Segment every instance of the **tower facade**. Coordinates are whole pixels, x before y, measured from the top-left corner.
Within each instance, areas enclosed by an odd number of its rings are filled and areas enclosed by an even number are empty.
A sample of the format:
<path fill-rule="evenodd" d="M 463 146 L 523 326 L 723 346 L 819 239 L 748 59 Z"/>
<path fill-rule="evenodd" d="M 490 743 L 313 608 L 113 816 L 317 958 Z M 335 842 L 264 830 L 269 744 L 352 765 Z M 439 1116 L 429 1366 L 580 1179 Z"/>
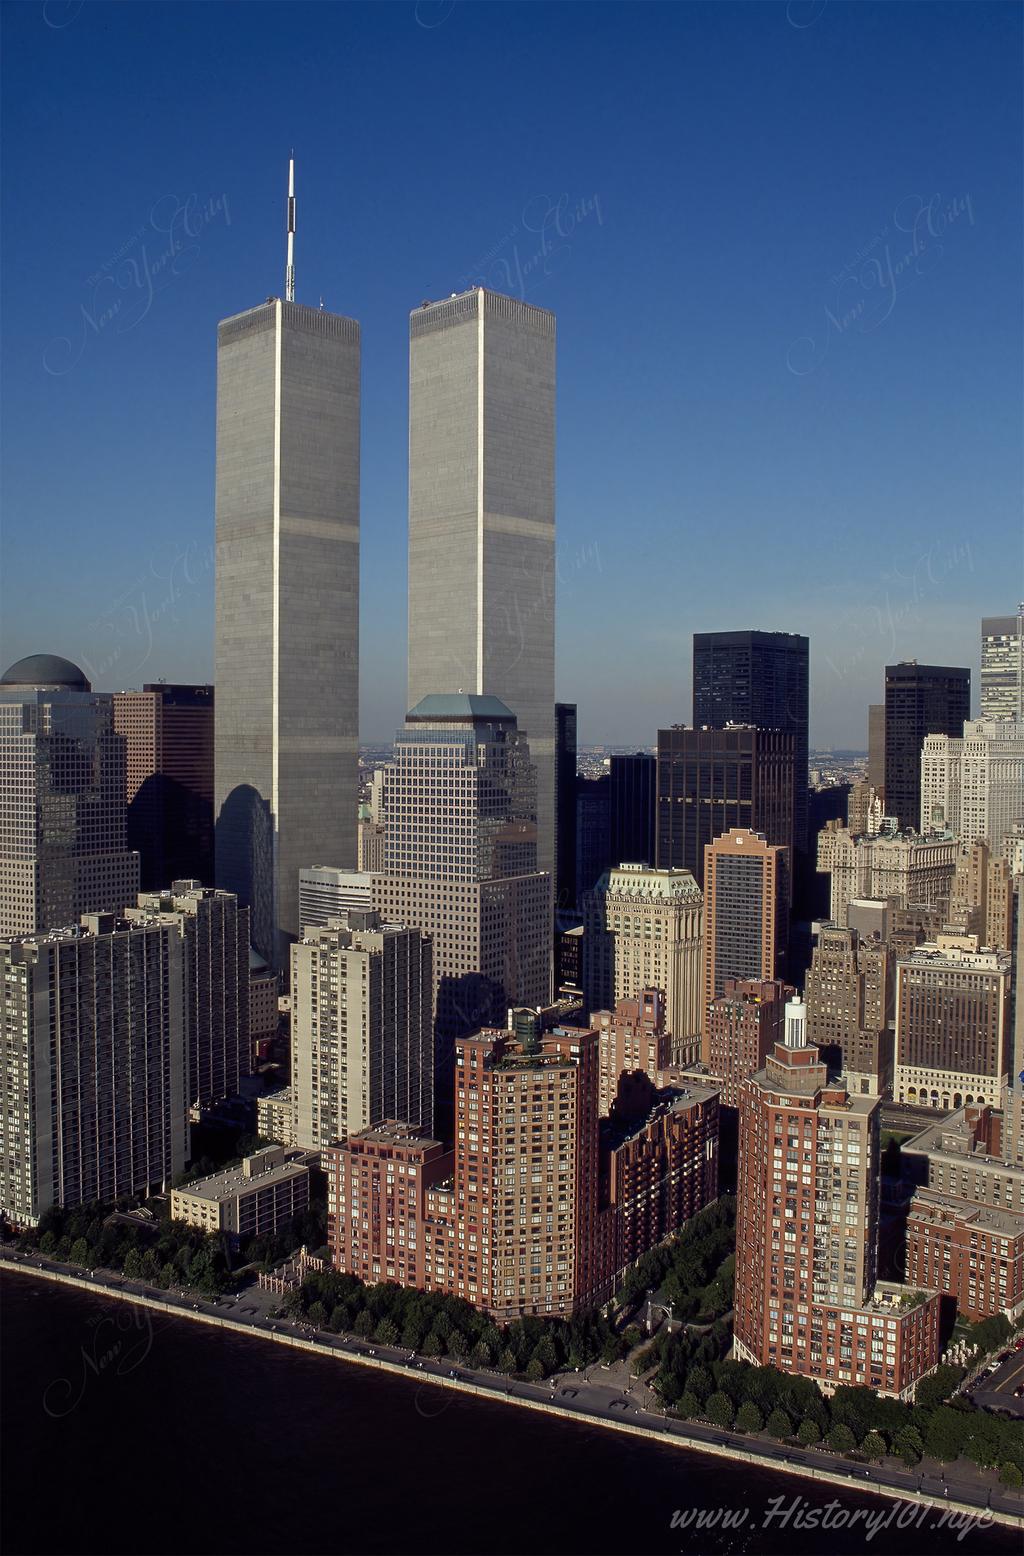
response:
<path fill-rule="evenodd" d="M 410 317 L 409 570 L 409 707 L 429 694 L 453 689 L 500 698 L 515 714 L 537 769 L 538 868 L 551 872 L 555 864 L 555 743 L 554 620 L 555 560 L 554 471 L 555 318 L 550 312 L 480 288 L 415 310 Z"/>
<path fill-rule="evenodd" d="M 664 997 L 664 1026 L 673 1039 L 673 1054 L 682 1057 L 701 1032 L 702 909 L 704 900 L 693 876 L 687 870 L 657 870 L 641 864 L 625 863 L 603 875 L 584 900 L 584 988 L 590 1010 L 610 1010 L 622 999 L 637 999 L 647 990 L 660 990 Z"/>
<path fill-rule="evenodd" d="M 779 975 L 785 961 L 785 935 L 781 918 L 788 850 L 770 844 L 762 834 L 736 827 L 706 848 L 705 877 L 703 1040 L 702 1059 L 708 1064 L 710 1053 L 709 1011 L 712 1002 L 725 992 L 727 980 L 773 980 Z"/>
<path fill-rule="evenodd" d="M 537 870 L 536 780 L 530 752 L 510 710 L 496 698 L 464 694 L 426 696 L 410 713 L 396 738 L 394 760 L 387 774 L 384 799 L 386 824 L 384 874 L 372 877 L 373 904 L 387 921 L 405 923 L 422 930 L 433 938 L 437 1034 L 450 1054 L 449 1039 L 505 1019 L 509 1005 L 545 1006 L 550 999 L 552 947 L 551 876 Z"/>
<path fill-rule="evenodd" d="M 657 823 L 657 862 L 661 868 L 687 869 L 702 885 L 706 846 L 734 827 L 762 832 L 770 844 L 785 847 L 791 872 L 794 830 L 795 748 L 793 732 L 735 726 L 727 729 L 675 727 L 658 732 Z"/>
<path fill-rule="evenodd" d="M 781 730 L 793 736 L 793 845 L 802 854 L 808 849 L 809 639 L 798 634 L 757 631 L 727 631 L 693 634 L 693 726 L 723 729 L 729 724 L 750 724 L 761 730 Z M 764 828 L 757 818 L 749 824 Z"/>
<path fill-rule="evenodd" d="M 217 883 L 251 909 L 253 945 L 278 967 L 287 965 L 287 945 L 299 932 L 298 871 L 325 856 L 341 867 L 355 867 L 357 799 L 360 343 L 358 325 L 350 319 L 277 299 L 220 323 L 218 337 L 216 521 L 216 690 L 215 799 Z"/>
<path fill-rule="evenodd" d="M 127 845 L 125 741 L 114 729 L 111 695 L 93 692 L 79 667 L 55 656 L 34 655 L 11 666 L 0 682 L 0 934 L 29 934 L 67 928 L 87 912 L 115 912 L 134 899 L 139 880 L 139 857 Z"/>
<path fill-rule="evenodd" d="M 981 626 L 982 638 L 981 661 L 980 711 L 983 719 L 1009 719 L 1024 720 L 1024 607 L 1020 607 L 1017 617 L 982 618 Z"/>
<path fill-rule="evenodd" d="M 214 760 L 214 688 L 210 685 L 178 685 L 151 682 L 141 690 L 113 692 L 114 730 L 125 737 L 129 844 L 140 854 L 140 883 L 144 890 L 159 889 L 171 880 L 190 878 L 211 885 L 214 877 L 213 821 Z"/>
<path fill-rule="evenodd" d="M 183 1169 L 188 1151 L 187 967 L 184 941 L 173 925 L 164 923 L 129 924 L 113 915 L 83 915 L 83 924 L 50 934 L 0 939 L 0 975 L 8 1018 L 0 1038 L 4 1105 L 0 1110 L 0 1207 L 19 1224 L 34 1224 L 50 1205 L 74 1206 L 96 1200 L 112 1204 L 117 1198 L 168 1187 L 171 1178 Z"/>
<path fill-rule="evenodd" d="M 351 910 L 326 928 L 309 928 L 291 950 L 292 1035 L 291 1040 L 291 1084 L 297 1145 L 316 1149 L 396 1118 L 429 1134 L 433 1121 L 432 951 L 430 939 L 418 931 L 382 922 L 376 913 Z"/>
<path fill-rule="evenodd" d="M 970 671 L 966 668 L 924 665 L 911 661 L 885 667 L 885 763 L 884 792 L 886 816 L 895 817 L 900 829 L 918 828 L 920 818 L 922 748 L 928 734 L 959 736 L 970 715 Z"/>

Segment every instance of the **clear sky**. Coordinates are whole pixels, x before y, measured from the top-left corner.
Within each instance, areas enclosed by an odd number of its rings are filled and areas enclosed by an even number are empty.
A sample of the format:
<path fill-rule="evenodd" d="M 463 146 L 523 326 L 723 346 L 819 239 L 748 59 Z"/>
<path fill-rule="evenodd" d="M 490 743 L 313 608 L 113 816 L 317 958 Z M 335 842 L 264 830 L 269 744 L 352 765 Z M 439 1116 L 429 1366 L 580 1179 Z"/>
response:
<path fill-rule="evenodd" d="M 261 3 L 115 4 L 52 0 L 4 8 L 2 661 L 45 650 L 78 660 L 101 688 L 212 677 L 215 342 L 217 321 L 283 291 L 285 164 L 294 145 L 298 169 L 297 299 L 359 318 L 363 337 L 362 737 L 388 739 L 404 713 L 408 310 L 479 280 L 558 314 L 558 697 L 579 703 L 581 741 L 651 743 L 658 725 L 689 718 L 692 631 L 753 626 L 808 632 L 812 646 L 812 742 L 866 746 L 866 704 L 880 699 L 883 664 L 899 657 L 977 665 L 980 616 L 1011 613 L 1024 593 L 1021 445 L 1021 10 L 1016 4 L 785 0 L 748 4 Z"/>

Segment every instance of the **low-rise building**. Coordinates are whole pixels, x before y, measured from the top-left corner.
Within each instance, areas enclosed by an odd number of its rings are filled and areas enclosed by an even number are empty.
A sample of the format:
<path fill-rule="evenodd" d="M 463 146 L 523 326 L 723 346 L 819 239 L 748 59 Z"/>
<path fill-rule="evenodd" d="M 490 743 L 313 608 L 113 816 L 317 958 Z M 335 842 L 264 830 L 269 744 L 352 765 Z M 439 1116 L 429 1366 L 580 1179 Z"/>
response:
<path fill-rule="evenodd" d="M 974 1204 L 925 1189 L 916 1192 L 908 1212 L 906 1281 L 955 1297 L 958 1313 L 974 1321 L 1002 1313 L 1014 1321 L 1024 1310 L 1024 1218 L 1005 1210 Z"/>
<path fill-rule="evenodd" d="M 309 1203 L 310 1158 L 302 1153 L 274 1145 L 245 1158 L 239 1166 L 171 1191 L 171 1218 L 210 1232 L 225 1232 L 233 1243 L 254 1235 L 273 1235 L 293 1217 L 306 1209 Z"/>

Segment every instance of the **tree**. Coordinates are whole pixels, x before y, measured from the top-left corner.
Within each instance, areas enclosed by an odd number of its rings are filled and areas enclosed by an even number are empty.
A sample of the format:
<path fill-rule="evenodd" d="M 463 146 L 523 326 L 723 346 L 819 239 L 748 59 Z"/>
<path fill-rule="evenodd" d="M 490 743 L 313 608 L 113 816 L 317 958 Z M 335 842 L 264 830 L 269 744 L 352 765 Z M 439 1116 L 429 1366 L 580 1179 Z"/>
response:
<path fill-rule="evenodd" d="M 722 1392 L 717 1391 L 709 1397 L 706 1403 L 705 1412 L 709 1420 L 714 1424 L 723 1428 L 728 1428 L 732 1426 L 734 1417 L 734 1406 L 729 1396 Z"/>
<path fill-rule="evenodd" d="M 774 1409 L 768 1419 L 766 1429 L 769 1435 L 779 1440 L 789 1437 L 792 1433 L 792 1423 L 788 1415 L 782 1409 Z"/>
<path fill-rule="evenodd" d="M 355 1333 L 363 1337 L 368 1337 L 372 1335 L 374 1328 L 374 1324 L 372 1316 L 368 1310 L 364 1309 L 357 1316 L 354 1323 L 354 1329 Z"/>
<path fill-rule="evenodd" d="M 947 1400 L 964 1375 L 964 1368 L 943 1363 L 918 1383 L 915 1395 L 915 1401 L 918 1406 L 930 1410 L 935 1408 Z"/>
<path fill-rule="evenodd" d="M 797 1432 L 797 1437 L 801 1444 L 808 1447 L 820 1441 L 821 1437 L 820 1429 L 817 1423 L 809 1417 L 804 1417 L 800 1422 Z"/>
<path fill-rule="evenodd" d="M 70 1261 L 75 1264 L 86 1266 L 89 1259 L 89 1248 L 86 1239 L 80 1236 L 72 1244 L 69 1255 Z"/>
<path fill-rule="evenodd" d="M 420 1348 L 423 1355 L 427 1357 L 438 1357 L 444 1355 L 444 1342 L 436 1328 L 432 1328 L 423 1341 Z"/>
<path fill-rule="evenodd" d="M 999 1475 L 1000 1483 L 1009 1488 L 1020 1488 L 1024 1482 L 1024 1477 L 1021 1470 L 1016 1464 L 1008 1462 L 1000 1466 Z"/>
<path fill-rule="evenodd" d="M 331 1311 L 328 1327 L 335 1333 L 342 1333 L 348 1329 L 350 1322 L 350 1316 L 348 1308 L 343 1304 L 336 1304 Z"/>
<path fill-rule="evenodd" d="M 753 1401 L 747 1399 L 740 1406 L 736 1416 L 735 1426 L 738 1430 L 749 1433 L 758 1433 L 763 1427 L 763 1418 L 761 1412 Z"/>
<path fill-rule="evenodd" d="M 829 1448 L 835 1453 L 844 1454 L 851 1452 L 856 1446 L 856 1439 L 853 1433 L 845 1423 L 840 1422 L 832 1427 L 827 1440 Z"/>
<path fill-rule="evenodd" d="M 696 1395 L 691 1390 L 686 1390 L 679 1396 L 676 1407 L 679 1416 L 689 1420 L 696 1419 L 701 1413 L 701 1404 Z"/>
<path fill-rule="evenodd" d="M 923 1451 L 923 1443 L 920 1433 L 915 1427 L 903 1427 L 894 1437 L 892 1445 L 894 1453 L 898 1455 L 906 1465 L 913 1466 L 920 1461 Z"/>
<path fill-rule="evenodd" d="M 399 1331 L 397 1326 L 391 1318 L 385 1317 L 378 1323 L 375 1333 L 376 1339 L 383 1345 L 391 1346 L 395 1345 L 399 1338 Z"/>
<path fill-rule="evenodd" d="M 311 1305 L 308 1311 L 308 1316 L 309 1322 L 317 1328 L 323 1327 L 327 1318 L 327 1314 L 325 1306 L 321 1301 L 315 1301 Z"/>
<path fill-rule="evenodd" d="M 871 1430 L 865 1436 L 861 1445 L 861 1450 L 869 1461 L 876 1462 L 881 1460 L 886 1454 L 886 1446 L 884 1438 L 877 1431 Z"/>
<path fill-rule="evenodd" d="M 164 1289 L 168 1289 L 174 1284 L 176 1277 L 176 1271 L 174 1265 L 169 1262 L 162 1266 L 159 1282 L 160 1286 Z"/>
<path fill-rule="evenodd" d="M 934 1411 L 929 1422 L 925 1436 L 925 1448 L 928 1454 L 943 1463 L 948 1463 L 958 1457 L 964 1442 L 966 1421 L 964 1414 L 944 1405 Z"/>
<path fill-rule="evenodd" d="M 41 1237 L 39 1245 L 40 1252 L 45 1255 L 51 1255 L 57 1246 L 57 1238 L 52 1230 L 47 1230 Z"/>
<path fill-rule="evenodd" d="M 505 1347 L 501 1353 L 497 1365 L 497 1370 L 504 1374 L 510 1374 L 514 1372 L 516 1368 L 516 1361 L 514 1353 L 509 1347 Z"/>
<path fill-rule="evenodd" d="M 526 1369 L 526 1375 L 527 1379 L 533 1382 L 540 1382 L 545 1376 L 543 1364 L 535 1354 L 530 1360 Z"/>
<path fill-rule="evenodd" d="M 132 1280 L 141 1278 L 142 1272 L 140 1255 L 135 1247 L 131 1247 L 125 1256 L 123 1270 L 125 1277 Z"/>
<path fill-rule="evenodd" d="M 713 1380 L 710 1372 L 702 1366 L 696 1366 L 690 1370 L 686 1378 L 686 1386 L 691 1391 L 702 1401 L 708 1399 L 713 1389 Z"/>
<path fill-rule="evenodd" d="M 469 1356 L 469 1363 L 475 1369 L 483 1369 L 489 1367 L 491 1362 L 491 1355 L 488 1347 L 481 1338 L 474 1345 Z"/>

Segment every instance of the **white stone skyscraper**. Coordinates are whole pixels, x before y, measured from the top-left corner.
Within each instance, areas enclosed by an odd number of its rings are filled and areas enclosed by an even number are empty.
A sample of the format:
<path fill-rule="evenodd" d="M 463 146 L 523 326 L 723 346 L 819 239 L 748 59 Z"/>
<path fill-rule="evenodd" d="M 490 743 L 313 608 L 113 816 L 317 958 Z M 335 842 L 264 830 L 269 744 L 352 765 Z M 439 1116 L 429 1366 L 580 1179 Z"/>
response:
<path fill-rule="evenodd" d="M 515 714 L 537 769 L 538 870 L 554 868 L 554 761 L 555 729 L 554 648 L 555 539 L 554 500 L 555 322 L 551 312 L 478 288 L 440 302 L 424 304 L 410 315 L 409 583 L 409 707 L 431 694 L 456 692 L 497 697 Z"/>
<path fill-rule="evenodd" d="M 216 882 L 250 908 L 253 945 L 269 962 L 286 967 L 288 943 L 299 933 L 298 878 L 300 867 L 327 858 L 342 868 L 355 866 L 357 798 L 360 353 L 359 325 L 347 318 L 277 298 L 222 322 L 218 334 L 216 509 L 216 698 L 215 774 Z"/>

